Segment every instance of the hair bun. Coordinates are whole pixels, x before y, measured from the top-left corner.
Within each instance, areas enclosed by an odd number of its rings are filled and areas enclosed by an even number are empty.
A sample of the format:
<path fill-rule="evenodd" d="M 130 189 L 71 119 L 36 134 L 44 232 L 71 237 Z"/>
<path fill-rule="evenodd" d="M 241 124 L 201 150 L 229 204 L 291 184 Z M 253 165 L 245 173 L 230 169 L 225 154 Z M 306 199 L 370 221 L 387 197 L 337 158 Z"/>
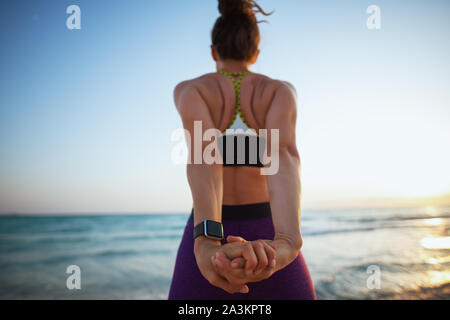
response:
<path fill-rule="evenodd" d="M 221 60 L 229 59 L 239 61 L 249 61 L 254 58 L 259 46 L 260 35 L 258 23 L 263 21 L 257 21 L 256 16 L 259 13 L 266 16 L 273 14 L 264 12 L 255 0 L 218 0 L 218 6 L 221 16 L 217 18 L 213 29 L 211 33 L 212 44 L 216 50 Z"/>
<path fill-rule="evenodd" d="M 219 11 L 223 17 L 229 16 L 232 15 L 239 15 L 244 14 L 249 16 L 253 16 L 256 14 L 254 13 L 253 8 L 258 6 L 253 2 L 255 1 L 247 0 L 219 0 Z"/>

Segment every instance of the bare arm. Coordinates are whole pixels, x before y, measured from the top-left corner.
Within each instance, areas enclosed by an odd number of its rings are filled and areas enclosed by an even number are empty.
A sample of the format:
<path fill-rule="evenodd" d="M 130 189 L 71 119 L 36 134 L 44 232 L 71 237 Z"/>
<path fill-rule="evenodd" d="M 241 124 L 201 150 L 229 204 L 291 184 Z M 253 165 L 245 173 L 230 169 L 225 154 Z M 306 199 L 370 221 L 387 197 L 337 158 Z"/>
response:
<path fill-rule="evenodd" d="M 184 128 L 188 133 L 186 136 L 189 151 L 189 162 L 187 166 L 187 175 L 192 194 L 194 210 L 194 225 L 196 225 L 204 220 L 211 220 L 221 222 L 221 213 L 223 188 L 222 177 L 223 168 L 221 164 L 205 164 L 202 158 L 201 164 L 194 164 L 194 139 L 201 139 L 202 144 L 200 149 L 202 155 L 205 148 L 208 142 L 203 143 L 203 139 L 194 136 L 194 126 L 196 121 L 200 121 L 202 126 L 202 133 L 206 130 L 215 128 L 207 106 L 195 84 L 185 82 L 178 85 L 175 90 L 174 95 L 175 103 L 182 120 Z M 221 288 L 229 293 L 242 292 L 248 292 L 248 287 L 244 284 L 232 284 L 216 272 L 212 263 L 212 259 L 221 248 L 221 242 L 203 237 L 199 237 L 195 239 L 194 248 L 194 252 L 199 269 L 203 276 L 213 285 Z"/>
<path fill-rule="evenodd" d="M 300 158 L 295 139 L 295 132 L 297 113 L 296 94 L 292 86 L 284 83 L 278 88 L 266 118 L 266 128 L 269 129 L 268 136 L 268 152 L 277 151 L 276 149 L 270 150 L 271 143 L 270 134 L 270 129 L 279 129 L 279 169 L 276 174 L 267 176 L 272 214 L 275 232 L 273 244 L 276 248 L 277 254 L 277 263 L 276 270 L 282 269 L 295 259 L 302 245 L 302 240 L 300 230 L 300 215 L 301 211 L 300 204 L 301 192 L 300 169 Z"/>
<path fill-rule="evenodd" d="M 201 164 L 194 164 L 194 139 L 201 143 L 201 155 L 208 142 L 203 142 L 201 137 L 194 137 L 194 122 L 201 122 L 203 132 L 209 129 L 214 129 L 215 127 L 210 115 L 209 110 L 200 93 L 194 84 L 182 83 L 176 87 L 174 94 L 175 102 L 183 123 L 184 129 L 188 131 L 190 136 L 191 141 L 187 141 L 190 150 L 189 155 L 190 162 L 187 165 L 187 175 L 192 194 L 194 210 L 194 226 L 206 219 L 221 222 L 222 192 L 223 194 L 222 171 L 222 165 L 218 164 L 207 164 L 202 162 Z M 204 239 L 202 237 L 197 239 Z"/>

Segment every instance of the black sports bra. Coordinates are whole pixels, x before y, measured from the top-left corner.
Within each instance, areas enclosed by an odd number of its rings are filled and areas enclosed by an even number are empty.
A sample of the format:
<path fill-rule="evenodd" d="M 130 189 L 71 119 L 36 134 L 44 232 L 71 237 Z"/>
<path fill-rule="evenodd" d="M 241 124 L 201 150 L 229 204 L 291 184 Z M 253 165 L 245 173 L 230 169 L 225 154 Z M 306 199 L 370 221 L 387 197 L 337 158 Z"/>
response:
<path fill-rule="evenodd" d="M 235 113 L 232 121 L 228 127 L 219 138 L 218 142 L 224 166 L 239 166 L 262 167 L 264 166 L 261 161 L 265 148 L 265 140 L 257 135 L 255 130 L 251 130 L 242 114 L 241 107 L 241 103 L 240 96 L 242 79 L 251 72 L 244 72 L 230 73 L 223 71 L 218 71 L 218 73 L 222 74 L 231 79 L 235 88 L 236 100 Z M 239 76 L 239 81 L 235 80 L 234 76 Z"/>

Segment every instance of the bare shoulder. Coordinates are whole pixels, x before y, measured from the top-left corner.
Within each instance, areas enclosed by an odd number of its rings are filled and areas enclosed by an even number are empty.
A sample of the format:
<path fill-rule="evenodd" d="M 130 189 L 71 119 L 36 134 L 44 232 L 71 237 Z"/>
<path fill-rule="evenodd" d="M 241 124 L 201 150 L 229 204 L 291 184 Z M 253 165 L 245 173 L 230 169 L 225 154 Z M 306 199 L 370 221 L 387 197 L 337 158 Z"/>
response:
<path fill-rule="evenodd" d="M 272 93 L 271 94 L 265 119 L 266 128 L 275 128 L 280 130 L 280 142 L 289 145 L 296 139 L 292 139 L 293 131 L 295 128 L 297 116 L 297 97 L 295 87 L 289 82 L 276 79 L 267 78 L 263 80 L 266 84 L 262 86 Z"/>
<path fill-rule="evenodd" d="M 281 80 L 271 79 L 271 81 L 274 91 L 267 113 L 265 121 L 267 128 L 279 129 L 279 139 L 280 147 L 285 146 L 296 152 L 295 141 L 295 130 L 297 118 L 297 96 L 295 87 L 290 82 Z"/>
<path fill-rule="evenodd" d="M 280 96 L 281 95 L 290 97 L 296 100 L 297 96 L 297 92 L 293 84 L 287 81 L 271 78 L 267 76 L 260 74 L 255 73 L 258 83 L 259 90 L 264 92 L 270 95 L 272 99 L 276 96 Z"/>
<path fill-rule="evenodd" d="M 295 88 L 290 82 L 282 80 L 271 80 L 273 81 L 275 86 L 276 86 L 276 95 L 279 96 L 283 96 L 286 98 L 291 98 L 296 99 L 297 97 L 297 93 Z"/>
<path fill-rule="evenodd" d="M 288 93 L 293 96 L 296 100 L 297 96 L 297 92 L 293 84 L 287 81 L 282 81 L 284 89 L 290 92 Z"/>
<path fill-rule="evenodd" d="M 202 88 L 210 82 L 211 74 L 206 74 L 195 78 L 183 81 L 179 83 L 175 86 L 173 94 L 174 94 L 175 105 L 178 107 L 182 99 L 188 96 L 192 97 L 194 93 L 198 93 Z"/>
<path fill-rule="evenodd" d="M 185 93 L 196 89 L 196 83 L 197 79 L 188 79 L 190 80 L 186 80 L 179 83 L 175 86 L 173 94 L 174 94 L 174 100 L 175 104 L 177 107 L 179 106 L 181 101 L 180 101 L 182 97 Z"/>

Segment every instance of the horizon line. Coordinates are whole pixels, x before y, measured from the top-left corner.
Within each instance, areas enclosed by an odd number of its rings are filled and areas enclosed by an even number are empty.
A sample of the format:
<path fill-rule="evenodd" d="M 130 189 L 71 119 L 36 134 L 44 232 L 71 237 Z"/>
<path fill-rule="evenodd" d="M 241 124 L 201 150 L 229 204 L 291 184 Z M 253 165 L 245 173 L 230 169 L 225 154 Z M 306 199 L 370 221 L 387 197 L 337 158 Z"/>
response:
<path fill-rule="evenodd" d="M 89 216 L 121 216 L 156 215 L 190 215 L 190 210 L 185 212 L 115 212 L 38 212 L 34 213 L 30 212 L 10 212 L 0 213 L 0 218 L 3 217 L 50 217 Z M 376 206 L 368 207 L 339 207 L 333 208 L 329 207 L 325 208 L 305 208 L 301 211 L 343 211 L 366 210 L 378 210 L 401 209 L 423 208 L 432 207 L 436 209 L 450 209 L 450 205 L 418 205 L 408 206 L 397 206 L 375 207 Z"/>

